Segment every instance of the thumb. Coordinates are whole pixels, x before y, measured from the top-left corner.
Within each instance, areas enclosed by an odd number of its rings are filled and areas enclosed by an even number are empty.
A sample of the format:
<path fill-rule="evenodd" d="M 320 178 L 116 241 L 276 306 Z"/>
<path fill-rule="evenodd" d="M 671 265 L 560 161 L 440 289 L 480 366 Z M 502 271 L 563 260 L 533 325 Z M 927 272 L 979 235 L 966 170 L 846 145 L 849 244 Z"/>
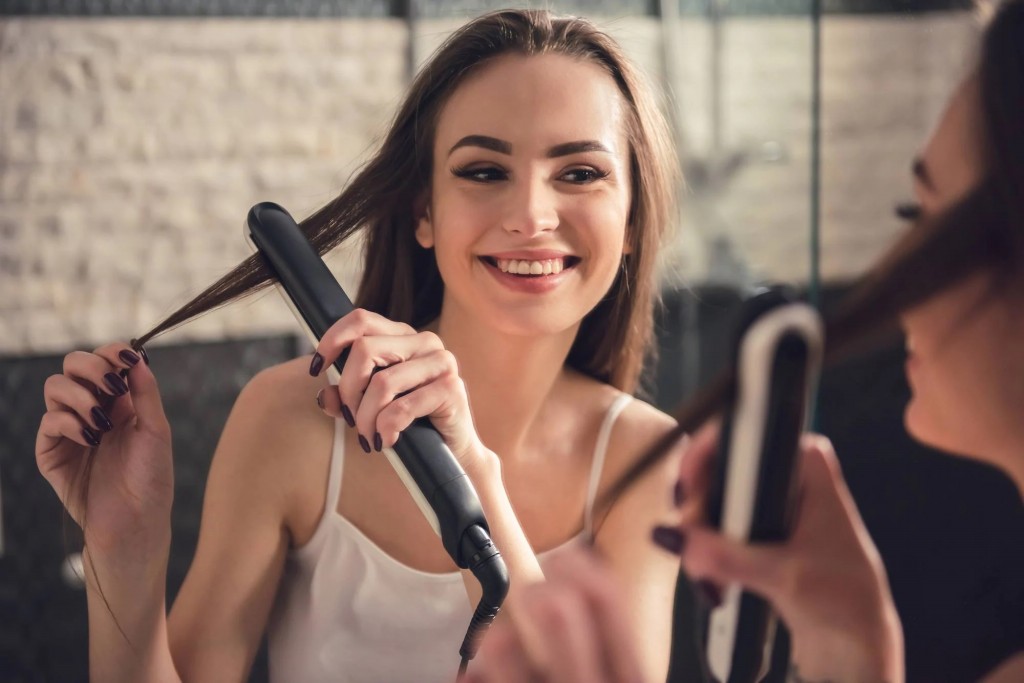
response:
<path fill-rule="evenodd" d="M 707 526 L 683 527 L 685 541 L 681 556 L 681 565 L 689 576 L 699 579 L 707 579 L 721 586 L 736 582 L 770 600 L 777 591 L 786 574 L 784 568 L 787 558 L 785 551 L 778 546 L 765 544 L 745 544 L 726 537 Z"/>
<path fill-rule="evenodd" d="M 147 431 L 170 442 L 170 427 L 164 411 L 157 381 L 147 361 L 136 365 L 128 371 L 127 378 L 132 402 L 136 415 L 136 429 L 143 431 Z"/>

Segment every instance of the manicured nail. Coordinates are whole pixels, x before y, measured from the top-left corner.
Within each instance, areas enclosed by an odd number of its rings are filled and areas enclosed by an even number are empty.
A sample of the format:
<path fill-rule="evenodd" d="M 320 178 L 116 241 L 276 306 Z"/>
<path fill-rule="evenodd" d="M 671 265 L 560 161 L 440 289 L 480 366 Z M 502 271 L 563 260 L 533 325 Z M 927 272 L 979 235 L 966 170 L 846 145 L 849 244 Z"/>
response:
<path fill-rule="evenodd" d="M 87 427 L 82 427 L 82 434 L 87 443 L 93 446 L 100 446 L 100 436 L 95 432 L 91 429 Z"/>
<path fill-rule="evenodd" d="M 139 346 L 136 339 L 130 339 L 129 344 L 142 358 L 145 361 L 146 365 L 150 365 L 150 360 L 146 351 L 143 347 Z"/>
<path fill-rule="evenodd" d="M 374 449 L 378 452 L 382 452 L 382 438 L 379 433 L 375 433 L 374 438 Z"/>
<path fill-rule="evenodd" d="M 319 407 L 322 411 L 324 407 L 323 398 L 323 388 L 316 394 L 316 402 Z"/>
<path fill-rule="evenodd" d="M 680 507 L 685 499 L 685 494 L 683 485 L 681 480 L 677 480 L 674 486 L 673 491 L 673 500 L 676 507 Z"/>
<path fill-rule="evenodd" d="M 721 595 L 719 590 L 715 584 L 706 579 L 702 579 L 694 583 L 694 589 L 697 596 L 708 608 L 712 609 L 718 607 L 721 603 Z"/>
<path fill-rule="evenodd" d="M 324 359 L 318 352 L 313 355 L 309 370 L 310 376 L 318 376 L 322 370 L 324 362 Z"/>
<path fill-rule="evenodd" d="M 658 526 L 653 528 L 651 535 L 654 543 L 665 550 L 676 555 L 680 555 L 685 544 L 685 537 L 679 529 L 672 527 Z"/>
<path fill-rule="evenodd" d="M 368 455 L 371 451 L 369 444 L 365 438 L 361 434 L 357 436 L 360 446 Z"/>
<path fill-rule="evenodd" d="M 355 423 L 354 418 L 349 408 L 342 403 L 341 408 L 342 415 L 346 422 L 350 428 L 355 428 Z"/>
<path fill-rule="evenodd" d="M 127 393 L 129 389 L 127 385 L 121 377 L 114 373 L 111 372 L 104 375 L 104 380 L 113 393 L 117 396 L 121 396 Z"/>
<path fill-rule="evenodd" d="M 90 411 L 92 417 L 95 424 L 103 431 L 109 432 L 113 429 L 113 425 L 111 421 L 104 411 L 99 406 L 93 406 Z"/>
<path fill-rule="evenodd" d="M 123 350 L 117 355 L 121 360 L 130 366 L 134 367 L 140 360 L 139 356 L 133 352 L 129 350 Z"/>

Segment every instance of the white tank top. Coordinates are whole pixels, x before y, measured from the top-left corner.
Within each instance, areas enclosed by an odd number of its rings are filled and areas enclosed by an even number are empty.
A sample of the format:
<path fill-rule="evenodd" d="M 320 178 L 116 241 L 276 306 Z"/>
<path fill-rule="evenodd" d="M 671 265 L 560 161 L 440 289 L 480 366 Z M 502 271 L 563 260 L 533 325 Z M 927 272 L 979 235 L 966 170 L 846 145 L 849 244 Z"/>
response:
<path fill-rule="evenodd" d="M 392 558 L 337 511 L 344 456 L 343 421 L 336 420 L 325 510 L 315 532 L 306 544 L 290 552 L 268 626 L 270 683 L 452 683 L 459 665 L 458 653 L 473 613 L 460 572 L 430 573 L 416 570 Z M 631 398 L 623 393 L 612 403 L 602 423 L 593 456 L 584 519 L 584 534 L 592 529 L 592 511 L 611 430 L 618 415 Z"/>

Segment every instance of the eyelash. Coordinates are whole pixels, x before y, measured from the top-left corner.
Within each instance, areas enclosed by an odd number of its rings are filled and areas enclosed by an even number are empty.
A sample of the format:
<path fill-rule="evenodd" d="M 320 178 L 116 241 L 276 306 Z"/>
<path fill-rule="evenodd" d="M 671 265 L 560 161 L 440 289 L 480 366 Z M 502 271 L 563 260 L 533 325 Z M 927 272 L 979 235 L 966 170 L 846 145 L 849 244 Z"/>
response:
<path fill-rule="evenodd" d="M 922 216 L 922 206 L 916 202 L 904 202 L 896 205 L 894 212 L 899 219 L 907 221 L 916 221 Z"/>
<path fill-rule="evenodd" d="M 507 173 L 495 167 L 456 167 L 451 169 L 451 173 L 457 177 L 480 183 L 486 183 L 507 178 Z M 580 185 L 598 181 L 609 176 L 609 172 L 591 168 L 574 168 L 562 175 L 577 174 L 588 174 L 586 180 L 573 180 L 567 181 L 573 184 Z M 480 179 L 479 175 L 488 176 Z"/>

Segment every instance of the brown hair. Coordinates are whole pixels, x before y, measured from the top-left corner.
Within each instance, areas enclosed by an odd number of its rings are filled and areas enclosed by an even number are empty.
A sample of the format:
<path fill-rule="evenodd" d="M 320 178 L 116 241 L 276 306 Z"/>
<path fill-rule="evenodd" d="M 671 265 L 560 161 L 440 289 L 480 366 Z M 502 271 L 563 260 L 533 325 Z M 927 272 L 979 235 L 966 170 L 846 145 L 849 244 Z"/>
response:
<path fill-rule="evenodd" d="M 301 222 L 301 228 L 321 255 L 362 229 L 366 229 L 365 265 L 355 305 L 421 328 L 440 314 L 444 286 L 432 252 L 419 246 L 414 238 L 417 204 L 422 205 L 430 190 L 434 136 L 441 109 L 467 76 L 501 55 L 555 53 L 598 63 L 613 77 L 626 103 L 632 191 L 627 239 L 632 251 L 624 256 L 621 270 L 606 297 L 584 318 L 567 360 L 567 365 L 629 393 L 635 391 L 652 338 L 656 286 L 654 272 L 657 249 L 674 212 L 674 197 L 678 188 L 677 167 L 667 127 L 650 90 L 616 43 L 593 24 L 580 18 L 558 18 L 546 11 L 508 10 L 483 15 L 454 32 L 416 77 L 379 150 L 338 197 Z M 136 346 L 199 315 L 266 287 L 271 277 L 260 256 L 252 256 L 132 344 Z"/>
<path fill-rule="evenodd" d="M 1020 125 L 1020 112 L 1024 111 L 1024 0 L 1003 0 L 992 13 L 984 35 L 974 76 L 978 84 L 983 168 L 982 180 L 966 197 L 940 215 L 919 219 L 887 254 L 874 266 L 826 323 L 826 363 L 833 363 L 896 328 L 899 315 L 977 272 L 987 270 L 994 275 L 990 296 L 1020 296 L 1024 291 L 1024 129 Z M 735 371 L 730 367 L 676 411 L 677 426 L 655 445 L 601 498 L 606 507 L 651 467 L 669 454 L 683 435 L 693 431 L 728 404 Z"/>

